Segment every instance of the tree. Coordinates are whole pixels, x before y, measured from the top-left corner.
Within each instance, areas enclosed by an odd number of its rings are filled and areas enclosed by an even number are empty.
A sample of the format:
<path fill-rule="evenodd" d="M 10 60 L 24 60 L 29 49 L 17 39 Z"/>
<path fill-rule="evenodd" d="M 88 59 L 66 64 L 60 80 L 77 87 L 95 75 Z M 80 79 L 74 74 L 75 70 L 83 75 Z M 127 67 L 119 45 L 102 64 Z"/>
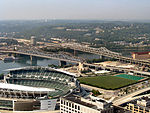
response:
<path fill-rule="evenodd" d="M 4 73 L 0 74 L 0 80 L 4 79 L 4 74 L 2 74 Z"/>
<path fill-rule="evenodd" d="M 97 90 L 94 90 L 93 88 L 92 92 L 94 96 L 97 96 L 102 94 Z"/>

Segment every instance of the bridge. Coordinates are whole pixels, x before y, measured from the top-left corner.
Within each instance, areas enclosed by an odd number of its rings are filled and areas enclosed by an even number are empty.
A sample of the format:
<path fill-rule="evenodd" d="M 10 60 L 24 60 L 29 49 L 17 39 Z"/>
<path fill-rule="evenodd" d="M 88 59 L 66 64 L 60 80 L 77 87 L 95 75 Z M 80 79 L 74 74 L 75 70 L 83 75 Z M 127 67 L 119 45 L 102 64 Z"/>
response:
<path fill-rule="evenodd" d="M 1 50 L 0 52 L 3 53 L 8 53 L 17 54 L 28 55 L 32 57 L 32 56 L 44 58 L 53 59 L 61 61 L 63 61 L 75 63 L 84 62 L 84 59 L 78 58 L 80 57 L 71 56 L 66 54 L 62 54 L 58 53 L 59 54 L 51 53 L 52 54 L 44 53 L 39 51 L 27 50 L 20 50 L 16 51 L 8 50 Z"/>
<path fill-rule="evenodd" d="M 120 53 L 114 52 L 111 51 L 104 47 L 98 48 L 94 48 L 79 44 L 75 43 L 64 43 L 60 45 L 61 47 L 65 48 L 69 48 L 71 49 L 80 51 L 89 53 L 96 54 L 102 56 L 108 57 L 111 58 L 124 62 L 128 63 L 137 64 L 142 66 L 143 65 L 150 68 L 150 61 L 146 60 L 142 60 L 136 59 L 131 58 L 122 56 Z"/>
<path fill-rule="evenodd" d="M 113 52 L 109 50 L 104 47 L 98 48 L 94 48 L 79 44 L 75 43 L 64 43 L 62 44 L 54 44 L 52 45 L 58 47 L 69 48 L 75 50 L 86 52 L 99 55 L 108 57 L 116 59 L 120 61 L 128 63 L 137 64 L 141 66 L 144 66 L 144 70 L 142 73 L 147 75 L 148 74 L 149 76 L 149 73 L 143 72 L 145 71 L 149 72 L 150 68 L 150 61 L 146 60 L 133 59 L 131 58 L 122 56 L 120 53 L 114 52 Z M 93 66 L 96 67 L 113 71 L 126 72 L 134 72 L 136 71 L 134 70 L 130 70 L 121 68 L 113 67 L 104 67 L 100 65 L 91 64 L 87 63 L 83 59 L 78 57 L 61 54 L 50 53 L 50 54 L 44 52 L 39 51 L 39 49 L 32 47 L 18 47 L 20 48 L 16 51 L 2 50 L 2 52 L 9 53 L 9 52 L 11 53 L 22 54 L 27 55 L 40 57 L 47 58 L 55 59 L 57 60 L 71 62 L 78 63 L 80 62 L 84 64 L 89 66 Z M 137 73 L 139 73 L 140 72 L 135 72 Z"/>
<path fill-rule="evenodd" d="M 117 59 L 120 55 L 121 57 L 121 54 L 116 52 L 113 52 L 104 47 L 98 48 L 94 48 L 83 45 L 78 44 L 74 43 L 64 43 L 60 45 L 65 48 L 70 48 L 71 49 L 80 51 L 90 53 L 99 55 L 107 57 L 116 58 L 117 56 Z"/>
<path fill-rule="evenodd" d="M 61 61 L 76 63 L 80 63 L 78 62 L 82 63 L 87 66 L 92 66 L 94 67 L 103 69 L 116 72 L 122 72 L 126 73 L 130 72 L 132 73 L 146 75 L 150 76 L 150 72 L 139 71 L 128 69 L 121 68 L 117 67 L 105 67 L 101 65 L 91 64 L 85 62 L 85 60 L 78 57 L 68 55 L 64 54 L 59 54 L 61 53 L 57 54 L 53 53 L 49 54 L 50 53 L 44 53 L 40 51 L 35 50 L 31 49 L 33 50 L 28 49 L 24 50 L 25 49 L 20 49 L 16 51 L 8 50 L 2 50 L 0 51 L 1 53 L 5 53 L 20 54 L 27 55 L 31 56 L 32 59 L 32 56 L 40 57 L 44 58 L 53 59 Z"/>

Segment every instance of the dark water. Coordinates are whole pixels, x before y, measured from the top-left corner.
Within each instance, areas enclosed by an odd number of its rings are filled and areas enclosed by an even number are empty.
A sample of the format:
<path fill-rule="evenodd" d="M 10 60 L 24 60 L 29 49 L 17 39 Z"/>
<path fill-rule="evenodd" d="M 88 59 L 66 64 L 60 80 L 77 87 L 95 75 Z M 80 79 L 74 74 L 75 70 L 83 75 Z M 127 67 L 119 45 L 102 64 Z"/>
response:
<path fill-rule="evenodd" d="M 7 73 L 7 71 L 4 71 L 7 69 L 16 68 L 28 66 L 49 66 L 47 65 L 52 64 L 59 65 L 59 61 L 57 60 L 42 58 L 37 58 L 39 57 L 33 58 L 33 61 L 31 61 L 29 56 L 21 56 L 20 55 L 19 60 L 16 60 L 12 62 L 5 62 L 1 60 L 0 61 L 0 73 Z M 77 55 L 83 58 L 90 59 L 100 58 L 98 57 L 100 56 L 91 54 L 87 54 L 83 53 L 85 54 L 79 54 Z"/>
<path fill-rule="evenodd" d="M 35 61 L 35 59 L 32 61 L 31 61 L 29 56 L 23 56 L 19 57 L 19 60 L 16 60 L 12 62 L 7 62 L 9 61 L 5 62 L 1 60 L 0 61 L 0 73 L 7 73 L 7 72 L 3 70 L 14 68 L 16 68 L 28 66 L 48 66 L 49 64 L 53 64 L 58 65 L 59 63 L 59 61 L 50 59 L 38 58 L 37 57 Z"/>

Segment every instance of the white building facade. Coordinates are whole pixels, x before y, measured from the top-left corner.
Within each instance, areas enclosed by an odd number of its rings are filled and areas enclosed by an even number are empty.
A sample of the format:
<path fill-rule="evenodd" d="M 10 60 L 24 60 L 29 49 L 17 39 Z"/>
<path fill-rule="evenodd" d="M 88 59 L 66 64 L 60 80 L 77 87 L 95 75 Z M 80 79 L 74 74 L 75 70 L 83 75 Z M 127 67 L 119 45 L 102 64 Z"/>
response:
<path fill-rule="evenodd" d="M 69 96 L 71 97 L 62 97 L 60 100 L 60 113 L 113 113 L 113 108 L 110 104 L 105 102 L 103 103 L 104 102 L 97 103 L 96 101 L 94 102 L 90 101 L 86 99 L 81 98 L 83 97 Z"/>

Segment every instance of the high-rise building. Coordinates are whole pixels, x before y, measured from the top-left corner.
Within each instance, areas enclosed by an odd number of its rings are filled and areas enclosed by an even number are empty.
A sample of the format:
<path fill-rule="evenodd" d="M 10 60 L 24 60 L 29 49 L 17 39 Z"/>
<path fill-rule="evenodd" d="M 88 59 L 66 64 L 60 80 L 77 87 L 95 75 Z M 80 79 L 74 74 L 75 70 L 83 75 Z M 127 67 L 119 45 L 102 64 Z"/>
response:
<path fill-rule="evenodd" d="M 36 45 L 36 37 L 35 36 L 31 36 L 31 45 Z"/>

